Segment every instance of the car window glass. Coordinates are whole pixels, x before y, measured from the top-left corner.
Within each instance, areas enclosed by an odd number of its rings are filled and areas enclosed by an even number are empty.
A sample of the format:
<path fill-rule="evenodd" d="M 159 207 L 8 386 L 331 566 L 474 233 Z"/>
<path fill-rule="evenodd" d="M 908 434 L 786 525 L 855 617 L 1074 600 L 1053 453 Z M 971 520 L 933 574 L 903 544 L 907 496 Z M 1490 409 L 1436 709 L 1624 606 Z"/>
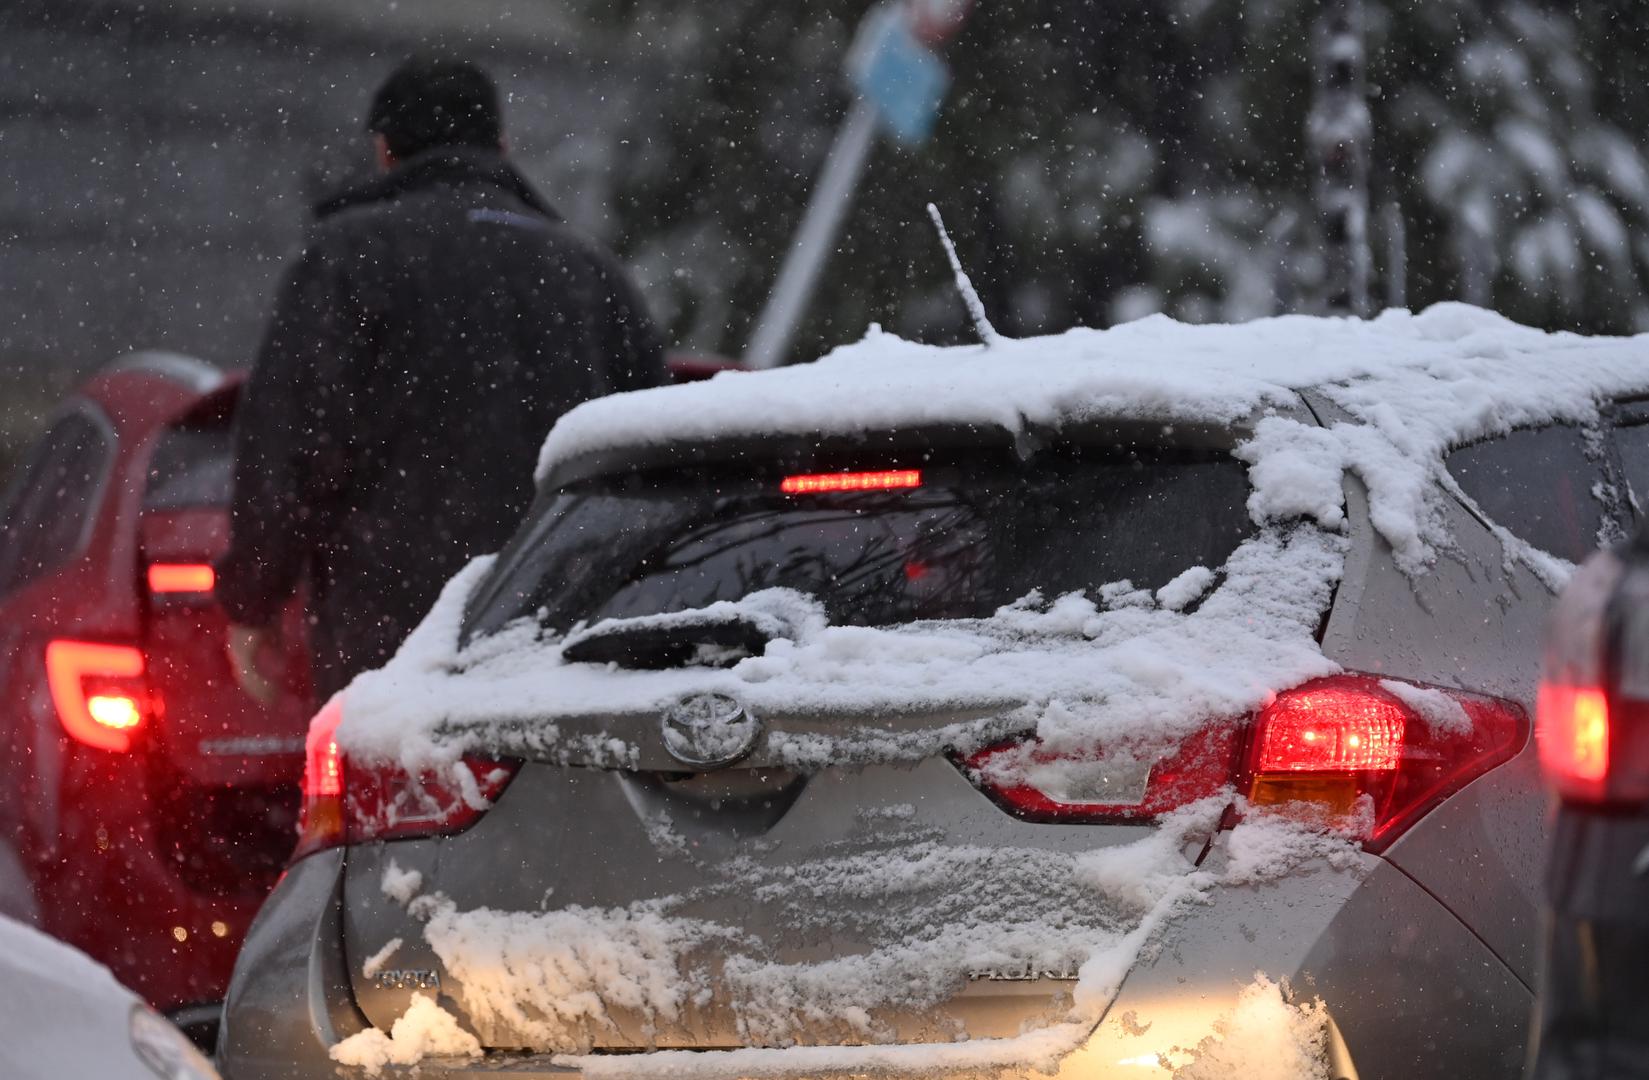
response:
<path fill-rule="evenodd" d="M 1458 449 L 1447 456 L 1447 470 L 1488 519 L 1538 549 L 1577 563 L 1618 534 L 1619 526 L 1607 506 L 1609 480 L 1601 447 L 1589 442 L 1586 433 L 1575 427 L 1554 426 L 1537 429 L 1524 429 Z"/>
<path fill-rule="evenodd" d="M 1649 422 L 1616 429 L 1615 440 L 1625 477 L 1641 514 L 1649 511 Z"/>
<path fill-rule="evenodd" d="M 104 433 L 87 416 L 69 415 L 50 430 L 37 449 L 16 500 L 0 530 L 0 592 L 14 590 L 77 554 L 100 487 L 108 446 Z"/>
<path fill-rule="evenodd" d="M 163 433 L 151 457 L 144 503 L 145 509 L 166 510 L 226 506 L 230 500 L 232 464 L 232 433 L 227 422 L 209 425 L 170 428 Z"/>
<path fill-rule="evenodd" d="M 1219 567 L 1253 527 L 1245 507 L 1249 487 L 1243 465 L 1223 455 L 1139 453 L 1044 459 L 1029 467 L 968 463 L 926 470 L 919 489 L 783 496 L 775 479 L 666 476 L 563 494 L 547 504 L 528 528 L 514 562 L 471 620 L 470 631 L 485 633 L 535 610 L 549 628 L 562 632 L 580 621 L 684 610 L 778 586 L 814 595 L 836 624 L 883 625 L 917 620 L 982 617 L 1037 590 L 1046 598 L 1081 590 L 1097 601 L 1102 586 L 1127 579 L 1140 588 L 1158 588 L 1191 566 Z"/>

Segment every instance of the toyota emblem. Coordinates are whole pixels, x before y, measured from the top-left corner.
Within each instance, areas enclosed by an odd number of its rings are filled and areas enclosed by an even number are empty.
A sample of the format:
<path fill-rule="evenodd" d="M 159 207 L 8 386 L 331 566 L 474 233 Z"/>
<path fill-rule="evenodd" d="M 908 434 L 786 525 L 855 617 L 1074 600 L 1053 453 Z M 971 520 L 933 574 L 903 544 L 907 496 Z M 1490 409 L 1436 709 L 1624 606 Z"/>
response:
<path fill-rule="evenodd" d="M 737 699 L 722 693 L 699 693 L 687 697 L 670 706 L 663 712 L 661 730 L 665 747 L 672 756 L 684 764 L 703 770 L 726 767 L 749 755 L 761 735 L 761 724 Z"/>

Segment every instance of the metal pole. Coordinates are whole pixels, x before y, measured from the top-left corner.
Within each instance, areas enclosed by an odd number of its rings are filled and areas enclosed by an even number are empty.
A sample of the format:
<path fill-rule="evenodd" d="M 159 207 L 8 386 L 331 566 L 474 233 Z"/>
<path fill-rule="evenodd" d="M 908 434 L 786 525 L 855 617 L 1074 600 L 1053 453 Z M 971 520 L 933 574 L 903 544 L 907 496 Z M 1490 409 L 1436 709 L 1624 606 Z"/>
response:
<path fill-rule="evenodd" d="M 775 286 L 757 322 L 743 358 L 745 368 L 772 368 L 782 363 L 824 265 L 833 248 L 839 228 L 856 189 L 876 137 L 878 123 L 875 105 L 860 97 L 838 133 L 804 213 L 802 224 L 788 253 Z"/>
<path fill-rule="evenodd" d="M 1385 260 L 1386 308 L 1407 309 L 1406 241 L 1406 229 L 1399 201 L 1395 198 L 1385 204 L 1383 228 L 1385 236 L 1386 256 Z"/>

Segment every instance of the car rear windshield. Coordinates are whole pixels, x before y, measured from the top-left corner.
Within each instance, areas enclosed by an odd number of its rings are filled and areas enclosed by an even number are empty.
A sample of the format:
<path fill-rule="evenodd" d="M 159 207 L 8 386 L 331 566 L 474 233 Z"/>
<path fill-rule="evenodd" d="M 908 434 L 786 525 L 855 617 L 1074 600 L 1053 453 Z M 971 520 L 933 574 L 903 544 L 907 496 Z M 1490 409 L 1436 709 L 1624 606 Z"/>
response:
<path fill-rule="evenodd" d="M 639 474 L 567 489 L 544 501 L 503 558 L 494 579 L 476 595 L 465 636 L 485 634 L 532 614 L 556 632 L 586 621 L 693 609 L 775 586 L 816 596 L 834 624 L 885 625 L 919 620 L 982 617 L 1037 590 L 1048 598 L 1079 590 L 1098 600 L 1100 586 L 1123 580 L 1154 590 L 1193 566 L 1219 567 L 1253 528 L 1245 508 L 1248 491 L 1245 467 L 1225 454 L 1186 452 L 1043 453 L 1030 464 L 977 461 L 920 467 L 919 485 L 885 490 L 786 494 L 783 474 L 728 470 Z"/>
<path fill-rule="evenodd" d="M 227 506 L 230 498 L 232 459 L 231 426 L 225 422 L 170 428 L 163 433 L 151 457 L 144 507 L 151 510 L 176 510 Z"/>

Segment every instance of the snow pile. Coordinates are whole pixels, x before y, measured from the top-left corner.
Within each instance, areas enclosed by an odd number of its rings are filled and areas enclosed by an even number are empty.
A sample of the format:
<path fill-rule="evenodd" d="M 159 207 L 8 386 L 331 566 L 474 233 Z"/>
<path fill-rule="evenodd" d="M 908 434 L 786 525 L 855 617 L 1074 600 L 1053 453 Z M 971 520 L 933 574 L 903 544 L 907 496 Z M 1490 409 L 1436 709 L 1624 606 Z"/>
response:
<path fill-rule="evenodd" d="M 1216 571 L 1202 566 L 1195 566 L 1184 571 L 1156 591 L 1155 599 L 1162 607 L 1174 611 L 1181 611 L 1205 595 L 1216 579 Z"/>
<path fill-rule="evenodd" d="M 404 870 L 392 858 L 385 869 L 381 883 L 381 889 L 384 895 L 395 900 L 404 907 L 409 904 L 418 894 L 422 885 L 422 875 L 417 870 Z"/>
<path fill-rule="evenodd" d="M 1215 1031 L 1188 1051 L 1191 1061 L 1172 1070 L 1173 1080 L 1329 1080 L 1327 1065 L 1328 1016 L 1320 1001 L 1298 1006 L 1285 1002 L 1279 987 L 1261 973 L 1241 993 L 1234 1009 L 1215 1023 Z"/>
<path fill-rule="evenodd" d="M 376 1075 L 389 1065 L 413 1065 L 431 1056 L 479 1057 L 482 1051 L 478 1040 L 459 1026 L 455 1018 L 424 993 L 415 993 L 405 1014 L 395 1021 L 388 1035 L 373 1027 L 341 1040 L 329 1049 L 330 1058 L 341 1065 L 365 1068 L 372 1075 Z"/>
<path fill-rule="evenodd" d="M 1466 735 L 1471 732 L 1472 722 L 1464 707 L 1453 697 L 1441 691 L 1392 680 L 1380 680 L 1380 686 L 1412 710 L 1439 735 Z"/>
<path fill-rule="evenodd" d="M 643 629 L 665 632 L 681 629 L 744 623 L 767 638 L 796 639 L 821 630 L 826 623 L 823 605 L 814 597 L 786 588 L 771 588 L 755 591 L 736 601 L 723 600 L 692 610 L 604 620 L 569 634 L 563 643 L 563 648 L 571 648 L 621 632 L 628 633 Z"/>
<path fill-rule="evenodd" d="M 575 907 L 546 912 L 459 911 L 437 898 L 424 935 L 459 985 L 459 999 L 473 1021 L 484 1027 L 500 1026 L 526 1035 L 536 1047 L 562 1049 L 586 1045 L 588 1029 L 605 1021 L 610 1009 L 632 1010 L 654 1022 L 675 1023 L 691 1000 L 702 999 L 707 985 L 703 974 L 684 971 L 683 958 L 690 949 L 712 943 L 723 949 L 731 943 L 732 931 L 696 920 L 664 915 L 668 899 L 615 910 L 593 910 Z"/>
<path fill-rule="evenodd" d="M 403 943 L 402 938 L 396 937 L 390 939 L 386 944 L 362 963 L 362 975 L 368 979 L 374 978 L 401 947 Z"/>

